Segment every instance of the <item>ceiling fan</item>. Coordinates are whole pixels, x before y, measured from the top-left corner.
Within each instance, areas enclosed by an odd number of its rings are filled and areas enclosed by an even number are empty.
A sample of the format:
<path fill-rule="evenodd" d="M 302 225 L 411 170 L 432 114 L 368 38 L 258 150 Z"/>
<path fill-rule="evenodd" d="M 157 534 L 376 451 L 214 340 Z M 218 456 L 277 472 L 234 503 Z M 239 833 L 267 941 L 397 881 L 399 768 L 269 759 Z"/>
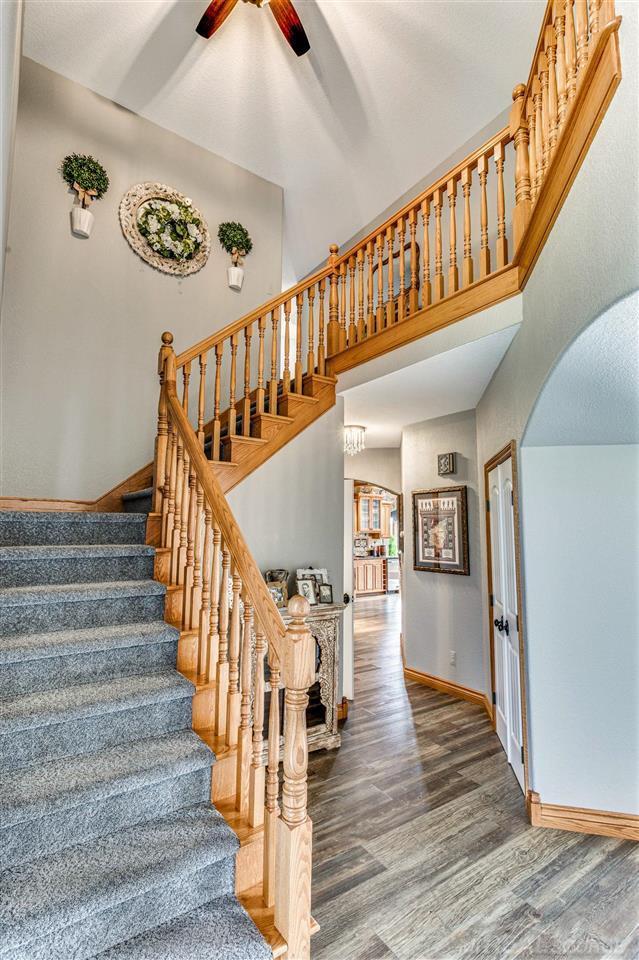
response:
<path fill-rule="evenodd" d="M 279 27 L 287 41 L 298 57 L 310 51 L 310 44 L 301 22 L 290 0 L 243 0 L 259 7 L 268 5 Z M 207 39 L 219 28 L 235 7 L 237 0 L 212 0 L 196 27 L 196 32 L 201 36 Z"/>

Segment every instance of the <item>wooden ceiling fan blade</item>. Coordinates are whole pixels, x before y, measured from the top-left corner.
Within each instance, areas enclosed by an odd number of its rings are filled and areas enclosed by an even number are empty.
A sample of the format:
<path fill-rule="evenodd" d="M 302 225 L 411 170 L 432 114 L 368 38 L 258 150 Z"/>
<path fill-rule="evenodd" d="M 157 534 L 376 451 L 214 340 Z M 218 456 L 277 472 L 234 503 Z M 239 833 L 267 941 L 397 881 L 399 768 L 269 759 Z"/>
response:
<path fill-rule="evenodd" d="M 201 36 L 207 39 L 211 37 L 216 30 L 220 27 L 235 7 L 237 0 L 212 0 L 199 22 L 196 28 L 196 32 Z"/>
<path fill-rule="evenodd" d="M 269 5 L 277 23 L 289 44 L 299 58 L 310 50 L 310 44 L 299 17 L 294 8 L 291 0 L 270 0 Z"/>

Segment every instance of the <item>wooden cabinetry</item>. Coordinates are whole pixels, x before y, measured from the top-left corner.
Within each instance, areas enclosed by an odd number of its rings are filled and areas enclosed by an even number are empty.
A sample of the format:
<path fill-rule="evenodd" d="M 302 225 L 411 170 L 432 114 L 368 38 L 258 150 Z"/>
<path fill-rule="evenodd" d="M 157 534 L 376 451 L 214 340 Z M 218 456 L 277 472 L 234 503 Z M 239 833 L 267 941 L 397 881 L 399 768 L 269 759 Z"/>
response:
<path fill-rule="evenodd" d="M 383 509 L 384 505 L 380 497 L 361 495 L 356 498 L 357 530 L 361 532 L 376 532 L 381 531 L 382 525 Z"/>
<path fill-rule="evenodd" d="M 356 558 L 354 561 L 354 590 L 356 595 L 382 593 L 386 591 L 385 578 L 385 558 L 367 557 L 365 558 Z"/>

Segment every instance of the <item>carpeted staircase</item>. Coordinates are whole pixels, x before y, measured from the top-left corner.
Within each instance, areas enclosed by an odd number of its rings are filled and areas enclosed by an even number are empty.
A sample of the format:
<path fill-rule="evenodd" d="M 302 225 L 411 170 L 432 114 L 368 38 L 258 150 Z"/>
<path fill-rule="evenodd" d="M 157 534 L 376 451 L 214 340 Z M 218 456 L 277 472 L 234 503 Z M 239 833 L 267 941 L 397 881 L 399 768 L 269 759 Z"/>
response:
<path fill-rule="evenodd" d="M 233 894 L 237 837 L 209 801 L 213 754 L 191 729 L 192 684 L 175 671 L 178 632 L 163 621 L 165 586 L 153 580 L 154 550 L 144 544 L 146 515 L 134 514 L 0 512 L 0 960 L 78 960 L 99 955 L 103 960 L 265 960 L 273 954 Z"/>

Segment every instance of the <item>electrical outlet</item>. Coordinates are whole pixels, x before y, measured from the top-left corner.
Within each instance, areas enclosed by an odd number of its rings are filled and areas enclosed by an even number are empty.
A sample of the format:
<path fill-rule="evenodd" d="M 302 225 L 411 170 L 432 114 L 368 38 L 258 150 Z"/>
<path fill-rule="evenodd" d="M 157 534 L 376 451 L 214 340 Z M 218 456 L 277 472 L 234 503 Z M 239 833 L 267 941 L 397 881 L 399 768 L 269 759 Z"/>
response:
<path fill-rule="evenodd" d="M 456 652 L 455 650 L 451 650 L 449 651 L 450 655 L 450 665 L 452 666 L 456 666 Z"/>

